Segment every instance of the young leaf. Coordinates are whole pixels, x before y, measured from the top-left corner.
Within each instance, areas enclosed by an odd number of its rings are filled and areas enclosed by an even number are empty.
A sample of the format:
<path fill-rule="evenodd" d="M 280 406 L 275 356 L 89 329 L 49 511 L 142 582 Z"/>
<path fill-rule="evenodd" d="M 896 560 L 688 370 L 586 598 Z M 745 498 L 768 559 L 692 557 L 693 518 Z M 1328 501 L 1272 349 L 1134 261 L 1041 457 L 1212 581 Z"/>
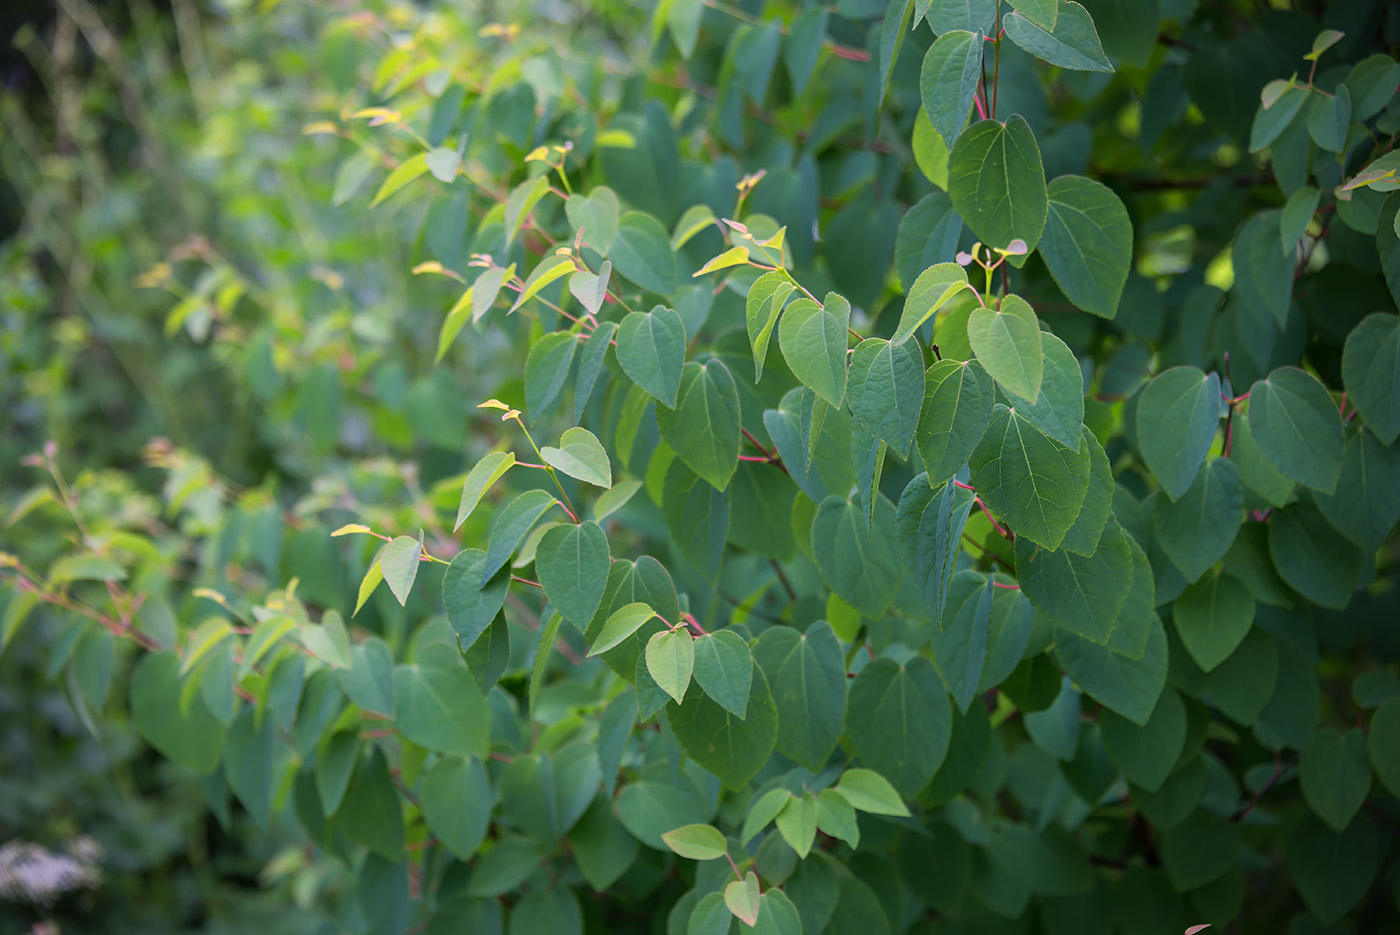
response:
<path fill-rule="evenodd" d="M 694 668 L 694 649 L 691 636 L 683 629 L 661 631 L 651 637 L 646 646 L 646 657 L 648 670 L 659 686 L 679 705 L 683 700 Z"/>
<path fill-rule="evenodd" d="M 403 161 L 389 174 L 368 206 L 373 208 L 428 171 L 427 153 L 419 153 Z"/>
<path fill-rule="evenodd" d="M 394 539 L 384 547 L 379 562 L 384 579 L 401 605 L 405 604 L 417 574 L 422 555 L 422 545 L 421 540 L 406 536 L 401 536 Z"/>
<path fill-rule="evenodd" d="M 750 287 L 746 300 L 746 322 L 755 368 L 755 383 L 761 379 L 772 331 L 785 304 L 796 288 L 781 271 L 772 271 L 760 276 Z"/>
<path fill-rule="evenodd" d="M 582 427 L 574 427 L 566 430 L 561 437 L 559 448 L 545 446 L 541 448 L 541 456 L 547 464 L 572 477 L 606 490 L 612 486 L 611 463 L 602 445 L 592 433 Z"/>
<path fill-rule="evenodd" d="M 893 786 L 880 774 L 868 769 L 854 768 L 845 771 L 834 788 L 855 809 L 871 814 L 899 817 L 908 817 L 910 813 Z"/>
<path fill-rule="evenodd" d="M 932 265 L 921 273 L 910 288 L 901 315 L 900 322 L 891 340 L 892 344 L 899 345 L 905 343 L 917 331 L 919 327 L 943 307 L 953 296 L 966 289 L 970 288 L 965 270 L 956 263 L 944 262 Z"/>
<path fill-rule="evenodd" d="M 673 852 L 684 858 L 701 861 L 716 859 L 724 856 L 727 852 L 727 845 L 723 834 L 712 826 L 704 824 L 689 824 L 662 834 L 662 839 Z"/>
<path fill-rule="evenodd" d="M 782 837 L 797 854 L 800 859 L 805 859 L 808 855 L 815 839 L 817 818 L 816 800 L 808 793 L 798 797 L 791 797 L 775 820 L 778 830 Z"/>
<path fill-rule="evenodd" d="M 1024 299 L 1014 295 L 1003 296 L 999 309 L 977 307 L 968 319 L 967 330 L 968 338 L 980 364 L 994 380 L 1009 392 L 1025 399 L 1035 400 L 1039 394 L 1044 371 L 1044 358 L 1042 348 L 1042 334 L 1034 311 Z"/>
<path fill-rule="evenodd" d="M 590 657 L 604 652 L 615 647 L 634 633 L 649 620 L 658 615 L 647 603 L 634 602 L 622 606 L 609 615 L 588 653 Z"/>
<path fill-rule="evenodd" d="M 759 882 L 755 873 L 751 870 L 743 879 L 730 882 L 726 887 L 724 893 L 725 904 L 734 915 L 749 926 L 757 925 L 759 911 Z"/>

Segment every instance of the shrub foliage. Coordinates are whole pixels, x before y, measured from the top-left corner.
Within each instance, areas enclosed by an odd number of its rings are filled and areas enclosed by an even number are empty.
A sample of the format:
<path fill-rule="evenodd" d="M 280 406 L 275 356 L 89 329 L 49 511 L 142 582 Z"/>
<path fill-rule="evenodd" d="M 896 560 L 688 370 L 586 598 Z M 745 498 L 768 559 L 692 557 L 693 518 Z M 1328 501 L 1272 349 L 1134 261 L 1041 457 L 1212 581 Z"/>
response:
<path fill-rule="evenodd" d="M 281 104 L 253 167 L 311 166 L 287 203 L 247 168 L 218 229 L 147 270 L 138 285 L 177 293 L 161 312 L 172 345 L 197 348 L 230 386 L 224 419 L 256 424 L 258 455 L 228 466 L 160 441 L 145 455 L 164 475 L 161 504 L 109 473 L 66 480 L 54 447 L 26 459 L 49 478 L 14 501 L 3 564 L 3 642 L 45 624 L 53 636 L 48 665 L 91 730 L 126 717 L 161 755 L 200 777 L 222 822 L 249 821 L 311 843 L 333 931 L 782 933 L 1178 932 L 1200 922 L 1309 933 L 1349 917 L 1360 930 L 1394 919 L 1400 784 L 1400 550 L 1400 153 L 1400 16 L 1385 2 L 1259 6 L 1182 0 L 841 0 L 835 6 L 662 0 L 653 8 L 540 4 L 489 23 L 443 9 L 235 11 L 316 48 L 305 100 Z"/>

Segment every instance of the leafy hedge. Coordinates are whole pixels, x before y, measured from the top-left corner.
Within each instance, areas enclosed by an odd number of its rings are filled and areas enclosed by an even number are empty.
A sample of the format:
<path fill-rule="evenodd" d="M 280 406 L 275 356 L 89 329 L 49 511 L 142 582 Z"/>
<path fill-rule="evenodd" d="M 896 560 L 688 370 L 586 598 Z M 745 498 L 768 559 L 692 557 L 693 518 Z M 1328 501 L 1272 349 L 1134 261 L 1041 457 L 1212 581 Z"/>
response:
<path fill-rule="evenodd" d="M 159 753 L 232 795 L 260 828 L 297 826 L 337 881 L 311 885 L 341 931 L 996 932 L 1176 932 L 1204 922 L 1264 931 L 1382 930 L 1396 916 L 1400 709 L 1396 527 L 1400 505 L 1400 163 L 1400 18 L 1392 4 L 1356 2 L 1261 12 L 1253 3 L 849 0 L 825 6 L 664 0 L 649 12 L 611 4 L 520 8 L 489 24 L 449 10 L 374 5 L 321 23 L 314 8 L 261 13 L 291 32 L 318 23 L 303 133 L 317 163 L 290 212 L 322 212 L 321 241 L 259 220 L 288 210 L 260 187 L 227 211 L 231 259 L 214 231 L 144 272 L 138 285 L 175 291 L 166 332 L 209 349 L 276 466 L 256 490 L 221 480 L 216 463 L 162 442 L 145 453 L 165 474 L 163 508 L 98 474 L 68 486 L 52 447 L 28 459 L 53 478 L 18 501 L 10 524 L 51 530 L 3 555 L 5 644 L 32 613 L 62 627 L 49 664 L 86 720 L 128 718 Z M 338 247 L 387 228 L 390 242 L 361 269 Z M 414 275 L 389 295 L 372 271 L 397 253 Z M 76 524 L 68 545 L 51 528 L 63 514 Z"/>

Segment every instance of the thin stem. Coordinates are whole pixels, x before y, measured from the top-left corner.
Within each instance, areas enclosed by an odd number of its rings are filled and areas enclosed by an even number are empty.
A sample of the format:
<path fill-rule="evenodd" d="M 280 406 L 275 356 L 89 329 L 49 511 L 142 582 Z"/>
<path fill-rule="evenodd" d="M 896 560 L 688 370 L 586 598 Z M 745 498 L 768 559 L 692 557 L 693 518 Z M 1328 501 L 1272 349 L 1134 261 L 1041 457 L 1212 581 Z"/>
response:
<path fill-rule="evenodd" d="M 994 43 L 994 63 L 991 108 L 991 117 L 995 119 L 997 112 L 997 106 L 999 87 L 999 68 L 1001 37 L 1001 6 L 997 3 L 996 24 L 997 39 Z"/>
<path fill-rule="evenodd" d="M 775 559 L 770 558 L 770 563 L 789 598 L 789 600 L 794 602 L 798 600 L 798 596 L 781 564 Z"/>
<path fill-rule="evenodd" d="M 576 525 L 580 522 L 576 512 L 553 467 L 546 464 L 544 468 L 549 474 L 563 498 L 560 505 Z M 513 418 L 522 430 L 528 442 L 539 458 L 544 461 L 542 454 L 539 448 L 534 442 L 530 434 L 517 413 Z"/>
<path fill-rule="evenodd" d="M 1232 816 L 1232 821 L 1240 821 L 1252 811 L 1267 792 L 1271 790 L 1290 769 L 1297 765 L 1300 759 L 1301 753 L 1297 753 L 1287 763 L 1276 766 L 1274 772 L 1266 782 L 1251 799 L 1237 810 Z"/>

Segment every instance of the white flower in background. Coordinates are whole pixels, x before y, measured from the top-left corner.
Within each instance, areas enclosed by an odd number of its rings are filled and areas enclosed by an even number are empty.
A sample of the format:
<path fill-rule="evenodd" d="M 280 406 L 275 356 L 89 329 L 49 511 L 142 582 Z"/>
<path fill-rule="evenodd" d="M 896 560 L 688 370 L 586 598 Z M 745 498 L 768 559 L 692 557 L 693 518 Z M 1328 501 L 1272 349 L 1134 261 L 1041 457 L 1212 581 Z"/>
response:
<path fill-rule="evenodd" d="M 79 890 L 94 890 L 101 884 L 101 871 L 98 865 L 102 856 L 100 844 L 84 834 L 69 842 L 66 854 L 52 852 L 39 845 L 16 839 L 0 845 L 0 897 L 13 902 L 27 902 L 51 906 L 61 894 Z"/>

